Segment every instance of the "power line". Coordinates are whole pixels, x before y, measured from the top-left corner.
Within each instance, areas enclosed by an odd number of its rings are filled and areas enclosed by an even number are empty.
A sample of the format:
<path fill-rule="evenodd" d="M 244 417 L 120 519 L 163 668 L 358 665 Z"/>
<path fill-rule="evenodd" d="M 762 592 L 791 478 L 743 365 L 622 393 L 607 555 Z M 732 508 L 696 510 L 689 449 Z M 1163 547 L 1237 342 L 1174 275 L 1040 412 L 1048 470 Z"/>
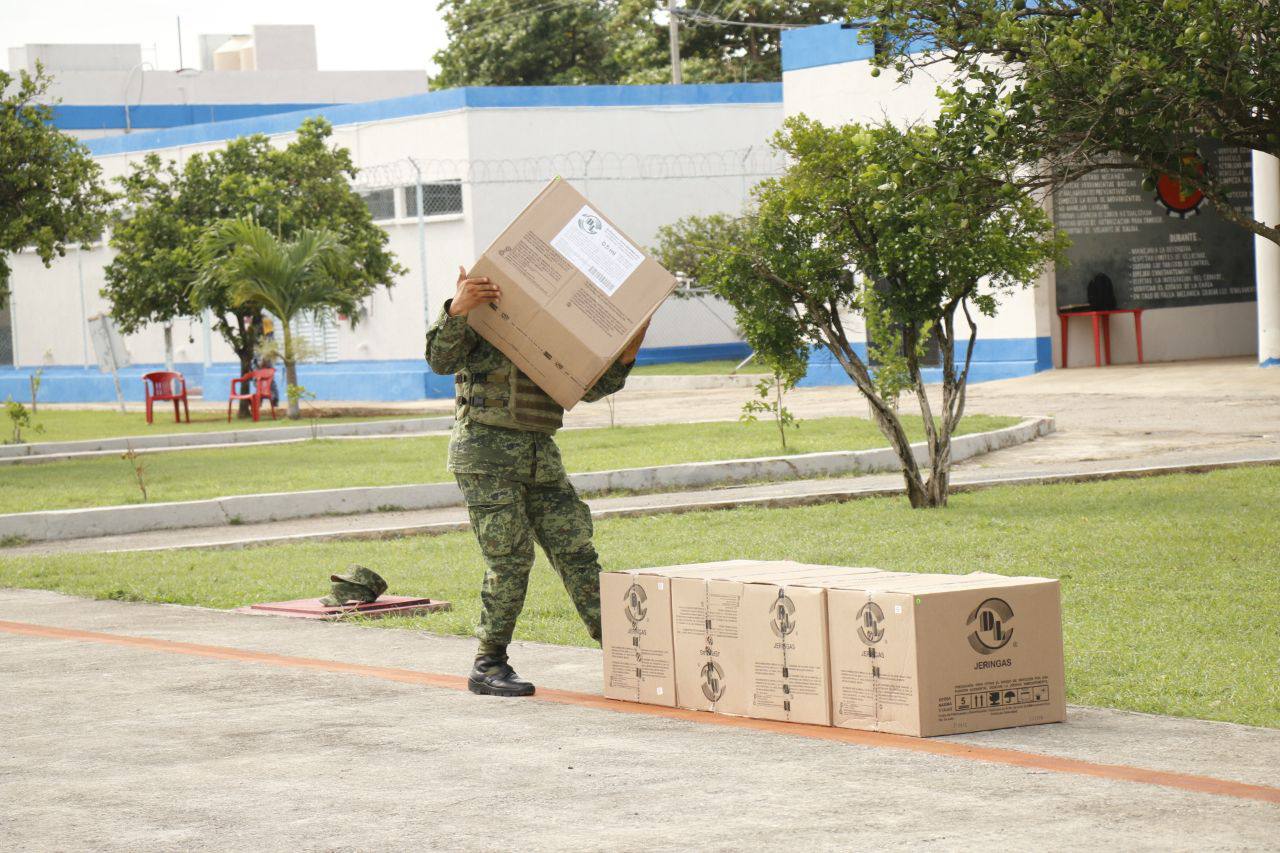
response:
<path fill-rule="evenodd" d="M 687 22 L 691 26 L 703 26 L 707 25 L 732 26 L 773 30 L 786 30 L 802 28 L 809 25 L 803 24 L 784 24 L 749 21 L 733 21 L 694 9 L 682 8 L 672 10 L 673 14 Z"/>

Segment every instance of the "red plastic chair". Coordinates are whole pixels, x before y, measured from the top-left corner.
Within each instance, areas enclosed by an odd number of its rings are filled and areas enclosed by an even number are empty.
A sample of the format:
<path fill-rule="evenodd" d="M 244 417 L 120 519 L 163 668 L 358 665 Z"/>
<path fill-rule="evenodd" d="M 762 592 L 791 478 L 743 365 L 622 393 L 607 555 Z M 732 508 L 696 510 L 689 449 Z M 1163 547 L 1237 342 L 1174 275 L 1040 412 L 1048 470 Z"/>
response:
<path fill-rule="evenodd" d="M 276 420 L 276 407 L 271 395 L 271 386 L 275 372 L 274 368 L 263 368 L 251 372 L 231 381 L 230 392 L 228 403 L 228 423 L 231 419 L 233 402 L 239 400 L 250 400 L 253 421 L 259 421 L 261 404 L 264 399 L 270 404 L 272 419 Z M 243 393 L 237 393 L 237 387 L 244 383 L 251 383 L 248 391 Z"/>
<path fill-rule="evenodd" d="M 186 415 L 186 422 L 190 423 L 189 409 L 185 379 L 181 373 L 162 371 L 147 373 L 142 377 L 145 385 L 146 419 L 148 424 L 153 423 L 153 401 L 173 401 L 175 422 L 182 423 L 179 408 L 179 402 Z"/>

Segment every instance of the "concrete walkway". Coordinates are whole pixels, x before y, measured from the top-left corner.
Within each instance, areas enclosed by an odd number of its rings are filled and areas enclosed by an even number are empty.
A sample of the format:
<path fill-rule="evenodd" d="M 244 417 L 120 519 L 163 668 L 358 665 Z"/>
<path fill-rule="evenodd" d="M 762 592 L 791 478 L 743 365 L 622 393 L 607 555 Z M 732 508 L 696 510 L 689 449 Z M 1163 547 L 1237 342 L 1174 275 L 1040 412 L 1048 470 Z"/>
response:
<path fill-rule="evenodd" d="M 956 466 L 953 481 L 958 485 L 982 481 L 1095 475 L 1107 471 L 1189 466 L 1194 467 L 1280 459 L 1280 371 L 1259 369 L 1247 359 L 1057 370 L 1024 378 L 979 384 L 970 388 L 969 412 L 993 414 L 1044 413 L 1056 417 L 1056 431 L 1028 444 L 1002 450 Z M 172 547 L 229 546 L 303 538 L 380 537 L 463 529 L 466 515 L 456 508 L 415 512 L 390 512 L 262 524 L 204 528 L 36 544 L 0 550 L 0 555 L 17 556 L 60 551 L 124 550 Z M 591 501 L 598 515 L 682 511 L 753 503 L 776 506 L 844 499 L 899 490 L 898 475 L 877 476 L 811 480 Z M 689 418 L 735 417 L 742 400 L 739 390 L 698 391 L 696 412 L 690 412 L 688 395 L 634 391 L 619 393 L 615 416 L 619 423 L 674 421 Z M 866 404 L 851 387 L 798 389 L 788 403 L 802 417 L 865 414 Z M 569 422 L 577 426 L 607 425 L 608 410 L 600 404 L 580 406 L 569 414 Z"/>
<path fill-rule="evenodd" d="M 0 515 L 0 538 L 37 542 L 228 526 L 234 520 L 240 525 L 339 515 L 366 514 L 391 510 L 420 511 L 464 505 L 455 482 L 441 483 L 353 487 L 275 493 L 234 495 L 200 500 L 45 510 Z M 898 471 L 901 463 L 888 447 L 858 451 L 840 451 L 701 462 L 573 473 L 568 478 L 578 490 L 589 495 L 616 492 L 646 493 L 706 488 L 734 484 L 845 476 Z M 1005 428 L 956 436 L 951 443 L 952 459 L 958 462 L 1050 434 L 1053 428 L 1052 418 L 1031 418 Z M 917 462 L 927 465 L 928 451 L 924 442 L 911 445 Z"/>
<path fill-rule="evenodd" d="M 542 701 L 481 699 L 456 688 L 473 652 L 473 641 L 410 631 L 323 624 L 171 606 L 86 601 L 46 592 L 0 590 L 0 789 L 0 834 L 9 849 L 180 850 L 604 850 L 739 850 L 784 840 L 790 850 L 1046 847 L 1050 849 L 1262 849 L 1273 847 L 1280 814 L 1280 735 L 1275 730 L 1074 707 L 1067 723 L 924 741 L 877 735 L 835 743 L 783 725 L 767 731 L 711 724 L 703 714 L 673 720 L 598 698 L 599 651 L 518 643 L 513 658 L 541 688 Z"/>

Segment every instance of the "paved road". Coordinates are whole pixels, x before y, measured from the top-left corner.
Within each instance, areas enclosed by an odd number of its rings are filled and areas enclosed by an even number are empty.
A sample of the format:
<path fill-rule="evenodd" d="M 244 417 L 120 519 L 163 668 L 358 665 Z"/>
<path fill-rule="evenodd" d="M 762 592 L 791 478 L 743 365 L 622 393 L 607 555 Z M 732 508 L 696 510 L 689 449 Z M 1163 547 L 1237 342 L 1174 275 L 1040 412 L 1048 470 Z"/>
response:
<path fill-rule="evenodd" d="M 171 606 L 86 601 L 45 592 L 0 590 L 0 834 L 9 849 L 177 850 L 541 849 L 741 849 L 766 844 L 798 849 L 1018 848 L 1087 849 L 1273 849 L 1280 815 L 1280 733 L 1271 730 L 1072 707 L 1068 723 L 941 739 L 939 749 L 968 744 L 1005 750 L 997 762 L 915 752 L 894 738 L 866 746 L 604 710 L 589 704 L 479 698 L 456 689 L 395 680 L 405 674 L 464 672 L 473 648 L 472 641 L 350 625 L 328 625 Z M 594 693 L 599 681 L 599 651 L 523 644 L 515 658 L 542 687 Z M 14 622 L 149 639 L 151 647 L 119 646 L 92 635 L 52 637 L 15 633 Z M 1157 771 L 1152 784 L 1118 780 L 1121 771 L 1098 764 Z M 302 657 L 313 663 L 243 661 L 243 651 Z M 1160 774 L 1190 774 L 1226 782 L 1224 794 L 1198 793 L 1208 783 Z M 1089 775 L 1056 769 L 1055 759 L 1077 760 Z M 344 663 L 383 668 L 373 673 L 338 671 Z M 218 647 L 194 655 L 172 642 Z"/>

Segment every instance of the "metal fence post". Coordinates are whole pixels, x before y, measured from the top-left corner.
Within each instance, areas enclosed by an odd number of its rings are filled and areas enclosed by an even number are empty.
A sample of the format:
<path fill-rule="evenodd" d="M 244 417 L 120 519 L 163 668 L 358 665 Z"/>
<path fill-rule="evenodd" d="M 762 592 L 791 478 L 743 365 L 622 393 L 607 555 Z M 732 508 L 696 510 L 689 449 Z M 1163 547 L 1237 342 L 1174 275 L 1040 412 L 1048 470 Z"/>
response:
<path fill-rule="evenodd" d="M 417 212 L 419 259 L 423 302 L 424 334 L 431 324 L 431 308 L 429 299 L 427 265 L 427 253 L 425 235 L 425 210 L 423 182 L 421 169 L 415 159 L 411 157 L 408 159 L 416 174 L 415 193 Z"/>

